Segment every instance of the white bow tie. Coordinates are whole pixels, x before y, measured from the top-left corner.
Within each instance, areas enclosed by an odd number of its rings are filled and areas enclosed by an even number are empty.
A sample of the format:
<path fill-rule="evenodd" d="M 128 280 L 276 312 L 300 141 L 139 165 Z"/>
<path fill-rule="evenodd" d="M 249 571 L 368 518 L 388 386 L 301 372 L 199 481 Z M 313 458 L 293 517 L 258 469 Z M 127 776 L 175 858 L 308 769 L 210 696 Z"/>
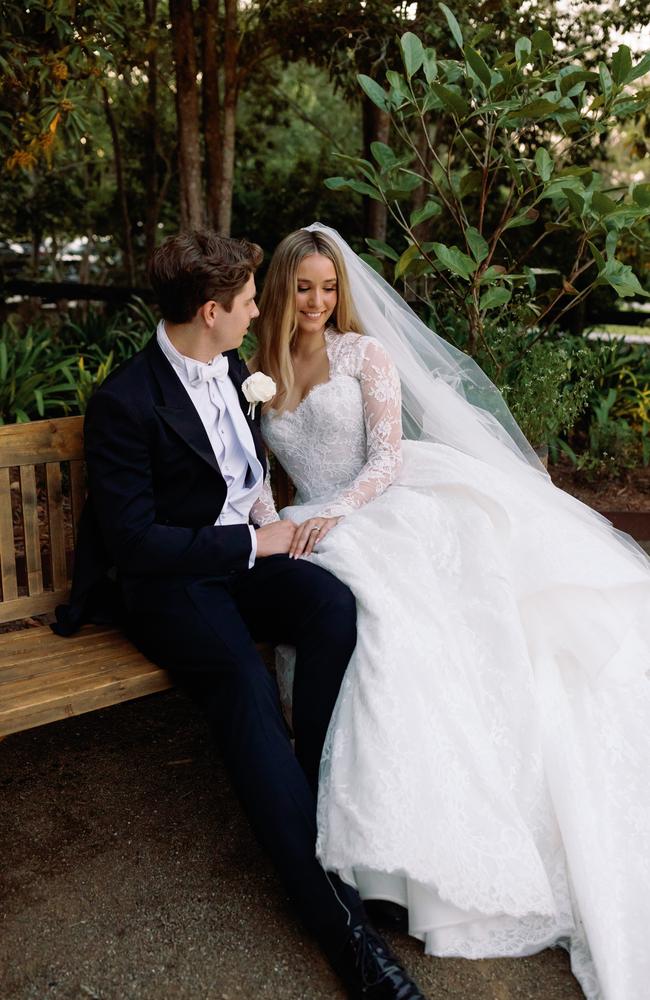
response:
<path fill-rule="evenodd" d="M 203 382 L 208 382 L 214 379 L 218 381 L 224 381 L 228 376 L 229 366 L 227 358 L 221 353 L 208 364 L 196 362 L 192 365 L 188 365 L 188 375 L 191 385 L 195 386 Z"/>

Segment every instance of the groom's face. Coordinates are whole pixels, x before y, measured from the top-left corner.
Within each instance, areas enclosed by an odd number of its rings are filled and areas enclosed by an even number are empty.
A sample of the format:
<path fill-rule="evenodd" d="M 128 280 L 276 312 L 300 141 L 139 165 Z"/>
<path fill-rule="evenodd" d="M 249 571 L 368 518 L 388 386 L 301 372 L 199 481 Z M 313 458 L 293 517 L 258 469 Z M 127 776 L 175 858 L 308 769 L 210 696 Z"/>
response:
<path fill-rule="evenodd" d="M 231 309 L 227 311 L 221 304 L 215 302 L 214 321 L 213 330 L 221 351 L 239 348 L 252 320 L 260 314 L 255 302 L 256 290 L 254 275 L 251 274 L 246 284 L 233 298 Z"/>

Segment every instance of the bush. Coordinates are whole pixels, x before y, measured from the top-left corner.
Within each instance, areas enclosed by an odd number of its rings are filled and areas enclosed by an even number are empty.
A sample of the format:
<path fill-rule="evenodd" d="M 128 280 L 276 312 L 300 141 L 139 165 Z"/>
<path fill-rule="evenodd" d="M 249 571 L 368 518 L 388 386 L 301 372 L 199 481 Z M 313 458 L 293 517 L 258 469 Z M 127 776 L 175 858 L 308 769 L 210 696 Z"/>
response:
<path fill-rule="evenodd" d="M 0 326 L 0 423 L 12 423 L 84 412 L 91 394 L 117 364 L 121 363 L 144 346 L 151 336 L 156 324 L 155 316 L 143 302 L 138 299 L 125 310 L 112 316 L 96 311 L 90 311 L 81 319 L 67 317 L 58 325 L 44 320 L 40 323 L 21 326 L 17 321 L 9 320 Z"/>

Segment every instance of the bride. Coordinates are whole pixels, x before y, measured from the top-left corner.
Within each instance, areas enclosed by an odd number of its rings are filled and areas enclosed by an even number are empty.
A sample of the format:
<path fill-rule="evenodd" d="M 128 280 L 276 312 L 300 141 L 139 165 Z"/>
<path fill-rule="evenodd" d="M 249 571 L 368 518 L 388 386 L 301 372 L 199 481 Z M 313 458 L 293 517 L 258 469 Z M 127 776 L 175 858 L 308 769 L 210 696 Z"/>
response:
<path fill-rule="evenodd" d="M 317 851 L 322 864 L 358 888 L 363 898 L 389 900 L 408 909 L 409 929 L 432 955 L 473 957 L 524 956 L 558 943 L 569 948 L 574 972 L 589 1000 L 643 1000 L 650 981 L 650 679 L 650 564 L 642 550 L 593 511 L 553 486 L 490 381 L 473 362 L 427 329 L 397 294 L 358 258 L 335 231 L 317 224 L 289 235 L 273 254 L 260 305 L 256 367 L 276 380 L 277 393 L 261 417 L 265 440 L 298 489 L 294 505 L 281 513 L 299 523 L 291 555 L 311 558 L 348 584 L 358 600 L 358 642 L 334 711 L 321 765 Z"/>

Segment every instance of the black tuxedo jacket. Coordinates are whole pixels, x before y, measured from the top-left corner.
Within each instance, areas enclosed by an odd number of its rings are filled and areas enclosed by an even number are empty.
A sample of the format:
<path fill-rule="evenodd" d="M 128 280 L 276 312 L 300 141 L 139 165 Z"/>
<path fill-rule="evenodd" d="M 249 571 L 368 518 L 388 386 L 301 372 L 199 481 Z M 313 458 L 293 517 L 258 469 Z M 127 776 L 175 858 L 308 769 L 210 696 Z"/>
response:
<path fill-rule="evenodd" d="M 149 576 L 227 576 L 247 569 L 252 548 L 248 525 L 214 526 L 226 500 L 227 488 L 205 430 L 190 397 L 153 337 L 144 349 L 110 375 L 90 400 L 84 426 L 88 487 L 88 497 L 81 521 L 70 606 L 57 610 L 59 633 L 71 633 L 85 620 L 108 620 L 115 617 L 115 589 L 108 580 L 119 581 L 121 591 L 135 588 Z M 240 386 L 249 373 L 236 351 L 228 351 L 229 372 L 245 415 L 248 407 Z M 266 470 L 266 457 L 259 431 L 259 411 L 254 421 L 247 417 L 261 466 Z"/>

